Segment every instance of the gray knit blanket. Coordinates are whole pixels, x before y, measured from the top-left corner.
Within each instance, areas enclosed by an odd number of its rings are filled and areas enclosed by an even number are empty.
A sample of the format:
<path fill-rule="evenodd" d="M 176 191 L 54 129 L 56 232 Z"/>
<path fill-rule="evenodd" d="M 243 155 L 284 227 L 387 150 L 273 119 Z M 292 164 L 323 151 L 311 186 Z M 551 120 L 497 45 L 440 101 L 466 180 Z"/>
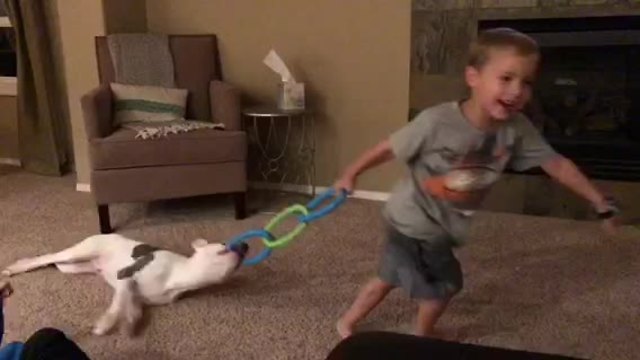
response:
<path fill-rule="evenodd" d="M 108 34 L 107 39 L 115 72 L 115 83 L 145 86 L 156 86 L 170 88 L 176 88 L 174 76 L 174 65 L 169 46 L 169 37 L 163 34 L 143 33 Z M 124 124 L 123 127 L 137 131 L 136 138 L 149 139 L 163 137 L 174 134 L 202 129 L 213 129 L 224 130 L 224 124 L 181 119 L 163 122 L 140 122 Z"/>
<path fill-rule="evenodd" d="M 169 87 L 175 87 L 174 72 L 174 65 L 169 46 L 169 39 L 167 35 L 147 33 L 124 33 L 107 35 L 107 40 L 115 72 L 115 82 L 123 84 Z"/>

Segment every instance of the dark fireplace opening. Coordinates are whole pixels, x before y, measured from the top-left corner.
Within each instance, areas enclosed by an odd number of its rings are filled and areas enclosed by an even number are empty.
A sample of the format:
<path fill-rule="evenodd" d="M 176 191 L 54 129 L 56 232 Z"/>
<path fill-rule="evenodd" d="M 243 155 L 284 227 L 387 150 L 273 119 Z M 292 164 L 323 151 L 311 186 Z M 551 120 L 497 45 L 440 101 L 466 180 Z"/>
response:
<path fill-rule="evenodd" d="M 480 21 L 479 30 L 505 26 L 524 32 L 537 40 L 541 47 L 542 61 L 532 100 L 525 112 L 555 149 L 573 160 L 592 178 L 635 181 L 640 180 L 640 16 L 618 16 L 612 17 L 497 20 Z"/>

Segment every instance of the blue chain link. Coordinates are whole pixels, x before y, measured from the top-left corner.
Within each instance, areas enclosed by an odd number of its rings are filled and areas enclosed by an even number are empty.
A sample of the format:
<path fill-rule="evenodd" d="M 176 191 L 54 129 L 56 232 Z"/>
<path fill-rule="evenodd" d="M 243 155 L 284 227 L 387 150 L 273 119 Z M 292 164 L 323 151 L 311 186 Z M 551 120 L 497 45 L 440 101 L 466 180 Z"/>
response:
<path fill-rule="evenodd" d="M 269 241 L 274 241 L 275 239 L 272 234 L 265 230 L 261 229 L 262 230 L 253 230 L 246 232 L 231 240 L 227 246 L 230 249 L 243 243 L 253 238 L 266 239 Z M 272 252 L 272 248 L 266 248 L 253 258 L 243 260 L 243 265 L 248 266 L 253 266 L 263 261 L 270 256 Z"/>
<path fill-rule="evenodd" d="M 335 189 L 331 188 L 318 196 L 310 202 L 306 206 L 310 211 L 309 215 L 300 217 L 298 221 L 305 223 L 309 223 L 320 219 L 333 212 L 345 202 L 347 198 L 347 194 L 345 190 L 341 190 L 340 194 L 337 197 Z M 335 196 L 335 200 L 325 207 L 319 210 L 316 209 L 325 202 Z"/>

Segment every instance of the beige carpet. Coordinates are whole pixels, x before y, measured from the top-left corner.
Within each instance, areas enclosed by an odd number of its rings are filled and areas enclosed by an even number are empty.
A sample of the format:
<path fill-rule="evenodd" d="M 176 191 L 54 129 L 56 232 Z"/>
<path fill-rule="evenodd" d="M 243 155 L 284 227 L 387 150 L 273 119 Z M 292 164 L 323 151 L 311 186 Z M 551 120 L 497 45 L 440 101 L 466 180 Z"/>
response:
<path fill-rule="evenodd" d="M 111 290 L 96 277 L 64 275 L 50 267 L 12 279 L 16 292 L 5 307 L 7 340 L 23 339 L 42 326 L 53 326 L 65 331 L 94 359 L 323 359 L 338 340 L 334 330 L 334 321 L 349 304 L 360 285 L 374 272 L 382 238 L 381 203 L 351 200 L 338 213 L 315 224 L 291 246 L 275 253 L 268 261 L 252 268 L 242 268 L 228 284 L 194 294 L 171 306 L 149 309 L 146 327 L 138 337 L 130 338 L 118 333 L 101 338 L 90 335 L 91 325 L 109 303 Z M 466 287 L 442 319 L 441 330 L 466 342 L 597 359 L 637 359 L 640 352 L 640 291 L 640 234 L 629 228 L 615 239 L 604 238 L 595 224 L 503 214 L 481 214 L 473 230 L 471 244 L 459 252 L 466 276 Z M 74 192 L 74 179 L 40 177 L 0 167 L 0 268 L 19 257 L 57 250 L 96 232 L 98 220 L 89 194 Z M 223 197 L 211 197 L 142 205 L 122 205 L 113 207 L 114 222 L 121 233 L 167 248 L 189 253 L 189 242 L 198 236 L 221 242 L 247 230 L 261 227 L 270 217 L 259 213 L 244 221 L 233 221 L 231 203 Z M 399 291 L 392 294 L 361 328 L 411 332 L 415 307 Z"/>

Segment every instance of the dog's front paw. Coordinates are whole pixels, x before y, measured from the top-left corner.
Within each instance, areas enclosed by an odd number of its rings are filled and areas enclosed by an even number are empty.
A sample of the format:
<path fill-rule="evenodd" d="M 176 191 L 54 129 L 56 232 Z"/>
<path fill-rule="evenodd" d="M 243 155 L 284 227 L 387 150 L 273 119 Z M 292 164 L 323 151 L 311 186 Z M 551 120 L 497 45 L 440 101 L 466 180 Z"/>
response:
<path fill-rule="evenodd" d="M 128 307 L 125 313 L 125 331 L 128 336 L 134 336 L 136 333 L 138 323 L 142 316 L 142 309 L 138 306 L 133 305 Z"/>
<path fill-rule="evenodd" d="M 22 273 L 28 270 L 30 266 L 30 259 L 21 259 L 12 264 L 6 268 L 2 271 L 2 275 L 8 277 Z"/>
<path fill-rule="evenodd" d="M 107 334 L 115 325 L 118 319 L 117 314 L 107 312 L 102 315 L 96 323 L 93 329 L 93 334 L 100 336 Z"/>

